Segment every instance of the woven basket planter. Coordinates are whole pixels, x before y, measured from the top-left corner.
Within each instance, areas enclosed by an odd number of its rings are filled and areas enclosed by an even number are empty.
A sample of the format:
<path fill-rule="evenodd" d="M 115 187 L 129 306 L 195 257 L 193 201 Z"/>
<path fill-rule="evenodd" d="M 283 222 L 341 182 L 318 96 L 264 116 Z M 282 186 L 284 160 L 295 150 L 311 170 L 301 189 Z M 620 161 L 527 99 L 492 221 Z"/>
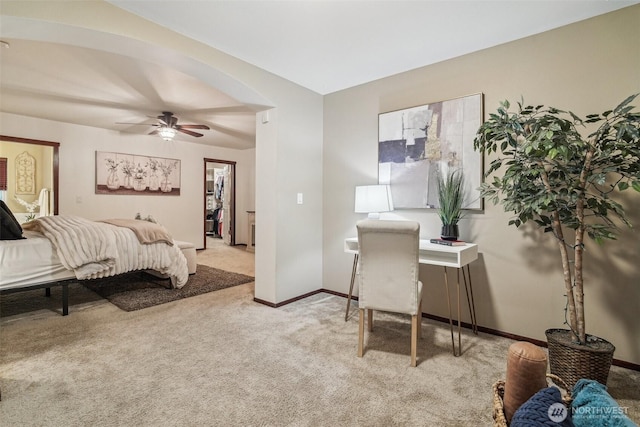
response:
<path fill-rule="evenodd" d="M 549 329 L 545 332 L 547 339 L 549 355 L 550 372 L 565 380 L 571 389 L 580 378 L 593 379 L 606 386 L 607 379 L 612 362 L 615 347 L 606 340 L 587 334 L 587 345 L 580 345 L 573 342 L 571 331 L 563 329 Z"/>

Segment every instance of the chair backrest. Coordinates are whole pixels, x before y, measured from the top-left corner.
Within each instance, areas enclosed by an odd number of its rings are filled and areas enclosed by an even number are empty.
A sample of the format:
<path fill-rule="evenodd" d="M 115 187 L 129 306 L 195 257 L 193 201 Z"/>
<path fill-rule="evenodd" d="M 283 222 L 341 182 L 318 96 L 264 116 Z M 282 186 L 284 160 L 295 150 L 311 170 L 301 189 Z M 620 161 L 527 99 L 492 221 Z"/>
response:
<path fill-rule="evenodd" d="M 358 222 L 356 226 L 358 231 L 359 253 L 358 277 L 359 281 L 359 307 L 415 315 L 418 309 L 418 289 L 419 263 L 418 259 L 420 226 L 418 222 L 408 221 L 364 220 Z"/>

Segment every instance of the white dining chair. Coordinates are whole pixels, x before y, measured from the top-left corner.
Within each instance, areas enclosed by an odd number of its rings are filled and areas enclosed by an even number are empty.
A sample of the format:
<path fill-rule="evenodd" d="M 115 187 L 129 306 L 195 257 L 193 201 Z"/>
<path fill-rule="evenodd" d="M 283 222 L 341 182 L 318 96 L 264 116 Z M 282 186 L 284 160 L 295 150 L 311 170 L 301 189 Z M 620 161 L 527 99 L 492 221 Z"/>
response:
<path fill-rule="evenodd" d="M 373 310 L 411 315 L 411 366 L 416 367 L 417 341 L 420 335 L 422 310 L 422 284 L 419 280 L 419 264 L 418 260 L 420 224 L 416 221 L 361 220 L 356 225 L 358 234 L 359 252 L 359 262 L 357 276 L 359 291 L 359 330 L 358 357 L 362 357 L 364 352 L 364 315 L 367 310 L 368 331 L 373 332 Z"/>

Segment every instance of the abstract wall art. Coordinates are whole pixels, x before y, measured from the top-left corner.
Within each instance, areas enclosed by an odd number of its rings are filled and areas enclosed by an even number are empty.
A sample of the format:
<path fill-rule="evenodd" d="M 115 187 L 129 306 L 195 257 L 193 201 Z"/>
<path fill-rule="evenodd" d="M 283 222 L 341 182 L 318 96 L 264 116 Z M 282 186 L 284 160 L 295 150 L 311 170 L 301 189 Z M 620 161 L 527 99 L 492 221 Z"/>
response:
<path fill-rule="evenodd" d="M 461 169 L 465 178 L 465 200 L 463 205 L 465 209 L 482 209 L 482 200 L 478 188 L 482 182 L 483 164 L 482 156 L 473 149 L 473 141 L 476 133 L 483 120 L 483 97 L 482 93 L 379 114 L 378 144 L 379 160 L 378 183 L 390 185 L 395 209 L 438 208 L 437 176 L 453 169 Z"/>

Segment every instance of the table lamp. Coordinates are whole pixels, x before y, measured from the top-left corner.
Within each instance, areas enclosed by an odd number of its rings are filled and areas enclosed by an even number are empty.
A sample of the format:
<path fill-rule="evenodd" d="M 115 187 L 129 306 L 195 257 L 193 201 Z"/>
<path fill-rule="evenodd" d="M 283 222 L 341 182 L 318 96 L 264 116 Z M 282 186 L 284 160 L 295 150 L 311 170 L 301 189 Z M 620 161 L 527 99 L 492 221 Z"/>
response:
<path fill-rule="evenodd" d="M 364 186 L 356 186 L 355 191 L 355 213 L 367 213 L 369 219 L 379 219 L 381 212 L 393 211 L 393 204 L 390 187 L 389 185 L 368 185 Z"/>

